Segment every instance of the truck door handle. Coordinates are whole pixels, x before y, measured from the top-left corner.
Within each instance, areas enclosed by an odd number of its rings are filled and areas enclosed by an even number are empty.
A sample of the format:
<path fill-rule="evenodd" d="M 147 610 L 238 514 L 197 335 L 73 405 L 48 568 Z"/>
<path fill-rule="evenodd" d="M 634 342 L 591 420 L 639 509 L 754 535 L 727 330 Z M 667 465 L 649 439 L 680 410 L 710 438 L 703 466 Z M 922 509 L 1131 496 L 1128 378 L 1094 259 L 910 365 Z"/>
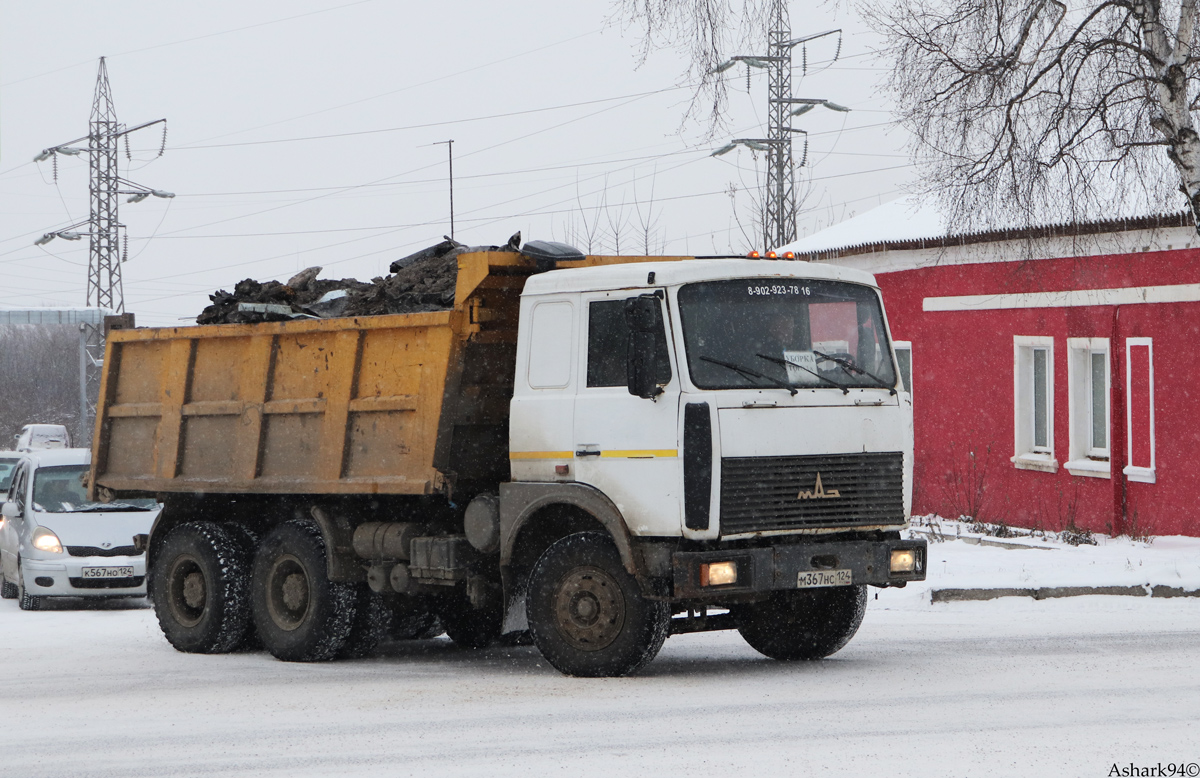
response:
<path fill-rule="evenodd" d="M 575 453 L 576 457 L 601 456 L 601 450 L 577 450 Z"/>

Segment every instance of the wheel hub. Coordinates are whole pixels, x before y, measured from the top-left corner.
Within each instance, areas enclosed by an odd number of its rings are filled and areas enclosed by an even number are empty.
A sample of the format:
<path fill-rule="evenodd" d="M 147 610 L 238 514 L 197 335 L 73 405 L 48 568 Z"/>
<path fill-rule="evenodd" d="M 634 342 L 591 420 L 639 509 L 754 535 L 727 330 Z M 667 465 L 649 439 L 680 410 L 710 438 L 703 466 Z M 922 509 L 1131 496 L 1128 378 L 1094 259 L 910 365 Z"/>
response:
<path fill-rule="evenodd" d="M 199 624 L 203 616 L 207 597 L 207 582 L 197 559 L 189 554 L 184 554 L 176 558 L 170 568 L 168 575 L 168 604 L 172 617 L 184 627 L 194 627 Z"/>
<path fill-rule="evenodd" d="M 204 577 L 199 571 L 188 573 L 184 578 L 183 584 L 182 594 L 184 602 L 189 608 L 196 609 L 203 608 L 206 592 Z"/>
<path fill-rule="evenodd" d="M 619 635 L 624 625 L 625 615 L 624 596 L 616 580 L 603 570 L 591 566 L 575 568 L 560 581 L 555 594 L 555 623 L 560 634 L 575 648 L 586 651 L 596 651 L 608 647 Z"/>
<path fill-rule="evenodd" d="M 274 561 L 268 576 L 267 595 L 266 599 L 269 614 L 278 627 L 287 631 L 296 630 L 304 621 L 309 611 L 309 585 L 306 572 L 298 558 L 290 554 L 284 554 Z"/>

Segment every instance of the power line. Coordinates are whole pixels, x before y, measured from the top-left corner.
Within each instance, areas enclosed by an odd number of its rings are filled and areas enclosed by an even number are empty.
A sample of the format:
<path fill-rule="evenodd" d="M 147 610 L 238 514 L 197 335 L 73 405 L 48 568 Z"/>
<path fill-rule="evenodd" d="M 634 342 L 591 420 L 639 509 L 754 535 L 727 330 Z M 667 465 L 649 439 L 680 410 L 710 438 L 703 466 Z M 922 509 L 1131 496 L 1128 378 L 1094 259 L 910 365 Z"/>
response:
<path fill-rule="evenodd" d="M 318 10 L 221 31 L 117 53 L 110 56 L 119 57 L 210 38 L 293 20 L 300 18 L 343 9 L 369 2 L 374 0 L 357 0 L 338 6 Z M 6 87 L 33 80 L 91 63 L 94 59 L 88 59 L 53 70 L 3 83 L 0 86 Z"/>

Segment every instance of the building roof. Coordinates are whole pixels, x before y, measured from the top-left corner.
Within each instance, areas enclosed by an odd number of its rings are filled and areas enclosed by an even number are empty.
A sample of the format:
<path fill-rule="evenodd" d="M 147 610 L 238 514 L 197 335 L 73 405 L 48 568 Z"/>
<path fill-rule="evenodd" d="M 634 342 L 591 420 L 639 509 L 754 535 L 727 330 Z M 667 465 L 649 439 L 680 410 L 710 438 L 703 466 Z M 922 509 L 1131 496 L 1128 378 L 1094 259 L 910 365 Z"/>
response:
<path fill-rule="evenodd" d="M 1173 227 L 1192 227 L 1193 221 L 1190 212 L 1141 214 L 1106 220 L 1052 224 L 1036 227 L 999 226 L 994 229 L 969 233 L 954 233 L 947 227 L 948 221 L 936 205 L 921 201 L 910 195 L 889 202 L 780 248 L 778 252 L 793 251 L 800 257 L 811 259 L 831 259 L 887 251 L 898 251 L 955 246 L 1006 240 L 1066 237 Z"/>

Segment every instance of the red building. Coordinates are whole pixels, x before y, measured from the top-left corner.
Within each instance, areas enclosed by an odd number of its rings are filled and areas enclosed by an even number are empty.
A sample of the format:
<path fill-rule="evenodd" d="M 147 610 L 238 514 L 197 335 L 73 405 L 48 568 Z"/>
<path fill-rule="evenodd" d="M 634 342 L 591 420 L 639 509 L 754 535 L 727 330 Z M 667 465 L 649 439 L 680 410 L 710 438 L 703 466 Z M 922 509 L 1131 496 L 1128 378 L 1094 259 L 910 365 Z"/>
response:
<path fill-rule="evenodd" d="M 1188 217 L 1178 215 L 975 235 L 945 235 L 931 215 L 898 200 L 789 246 L 808 259 L 850 265 L 874 273 L 884 295 L 891 327 L 914 402 L 915 462 L 914 514 L 969 515 L 986 521 L 1051 530 L 1072 526 L 1108 533 L 1200 536 L 1200 417 L 1193 400 L 1200 396 L 1200 241 Z"/>

